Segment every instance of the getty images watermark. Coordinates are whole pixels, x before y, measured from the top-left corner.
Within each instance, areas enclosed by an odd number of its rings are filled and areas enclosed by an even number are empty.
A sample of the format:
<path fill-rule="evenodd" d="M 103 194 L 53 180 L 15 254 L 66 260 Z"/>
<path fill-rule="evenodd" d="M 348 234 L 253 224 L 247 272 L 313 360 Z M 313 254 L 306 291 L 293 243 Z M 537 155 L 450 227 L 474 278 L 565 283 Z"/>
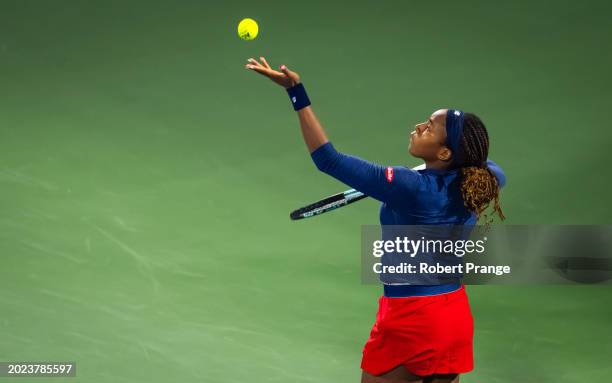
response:
<path fill-rule="evenodd" d="M 511 273 L 511 265 L 482 265 L 472 262 L 463 263 L 458 260 L 466 255 L 484 254 L 487 237 L 476 240 L 454 240 L 428 239 L 423 236 L 417 240 L 405 237 L 396 237 L 392 240 L 374 240 L 372 248 L 372 256 L 379 258 L 379 262 L 375 262 L 372 267 L 373 272 L 377 274 L 436 274 L 477 273 L 501 275 Z M 413 259 L 419 256 L 419 262 L 401 262 L 397 264 L 383 264 L 382 259 L 383 255 L 392 253 L 404 255 Z M 429 261 L 436 258 L 437 254 L 443 254 L 456 257 L 457 262 L 450 264 L 442 264 L 438 261 L 434 262 Z"/>
<path fill-rule="evenodd" d="M 466 284 L 541 284 L 612 283 L 612 226 L 563 226 L 525 225 L 459 226 L 409 225 L 372 226 L 362 226 L 362 283 L 375 283 L 429 285 L 462 281 Z"/>

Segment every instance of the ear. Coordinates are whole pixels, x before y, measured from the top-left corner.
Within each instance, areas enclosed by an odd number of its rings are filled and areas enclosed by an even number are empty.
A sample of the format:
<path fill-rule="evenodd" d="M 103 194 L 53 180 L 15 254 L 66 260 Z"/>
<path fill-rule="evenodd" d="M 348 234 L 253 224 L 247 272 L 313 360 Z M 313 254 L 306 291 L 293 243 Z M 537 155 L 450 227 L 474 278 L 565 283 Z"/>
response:
<path fill-rule="evenodd" d="M 452 155 L 452 151 L 448 148 L 444 146 L 439 150 L 437 154 L 437 158 L 442 161 L 448 161 L 451 159 Z"/>

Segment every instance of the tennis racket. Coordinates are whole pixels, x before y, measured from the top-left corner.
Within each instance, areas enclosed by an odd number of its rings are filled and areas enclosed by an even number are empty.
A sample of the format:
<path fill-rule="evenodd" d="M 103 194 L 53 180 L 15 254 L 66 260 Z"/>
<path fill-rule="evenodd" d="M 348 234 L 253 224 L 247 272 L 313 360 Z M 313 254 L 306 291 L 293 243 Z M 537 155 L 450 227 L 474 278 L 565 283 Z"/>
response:
<path fill-rule="evenodd" d="M 358 201 L 367 197 L 365 194 L 354 189 L 350 189 L 343 192 L 335 194 L 303 207 L 293 211 L 290 214 L 291 220 L 297 220 L 311 217 L 322 214 L 353 203 Z M 423 164 L 413 168 L 413 170 L 420 170 L 425 169 L 425 164 Z"/>
<path fill-rule="evenodd" d="M 290 218 L 293 220 L 297 220 L 312 217 L 358 201 L 367 197 L 365 194 L 354 189 L 349 189 L 347 191 L 335 194 L 303 207 L 290 213 Z"/>

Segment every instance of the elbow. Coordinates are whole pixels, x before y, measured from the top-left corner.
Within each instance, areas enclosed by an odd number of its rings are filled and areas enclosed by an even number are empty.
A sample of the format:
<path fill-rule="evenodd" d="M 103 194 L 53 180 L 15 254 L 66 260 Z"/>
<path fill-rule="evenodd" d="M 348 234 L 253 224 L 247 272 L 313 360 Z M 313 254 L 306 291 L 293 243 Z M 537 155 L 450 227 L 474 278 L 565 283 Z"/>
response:
<path fill-rule="evenodd" d="M 321 146 L 311 153 L 311 157 L 314 163 L 318 170 L 325 173 L 329 173 L 334 166 L 338 159 L 339 154 L 333 147 L 330 142 Z"/>
<path fill-rule="evenodd" d="M 331 166 L 329 161 L 327 161 L 315 160 L 314 163 L 316 167 L 319 171 L 324 173 L 328 173 Z"/>

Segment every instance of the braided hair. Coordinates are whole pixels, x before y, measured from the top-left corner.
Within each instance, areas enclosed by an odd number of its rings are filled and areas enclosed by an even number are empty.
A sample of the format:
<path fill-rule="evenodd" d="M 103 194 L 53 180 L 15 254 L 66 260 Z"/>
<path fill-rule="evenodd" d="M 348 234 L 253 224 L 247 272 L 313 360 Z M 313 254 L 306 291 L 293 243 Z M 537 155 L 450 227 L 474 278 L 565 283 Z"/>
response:
<path fill-rule="evenodd" d="M 484 214 L 484 218 L 487 225 L 493 221 L 492 215 L 497 213 L 501 220 L 506 219 L 499 204 L 499 185 L 496 177 L 487 166 L 487 161 L 489 146 L 489 138 L 485 125 L 476 115 L 469 113 L 464 113 L 463 135 L 461 143 L 464 155 L 464 163 L 461 169 L 462 178 L 461 185 L 461 191 L 465 206 L 476 214 L 478 220 L 487 208 L 492 200 L 493 202 L 493 211 L 489 217 Z"/>

